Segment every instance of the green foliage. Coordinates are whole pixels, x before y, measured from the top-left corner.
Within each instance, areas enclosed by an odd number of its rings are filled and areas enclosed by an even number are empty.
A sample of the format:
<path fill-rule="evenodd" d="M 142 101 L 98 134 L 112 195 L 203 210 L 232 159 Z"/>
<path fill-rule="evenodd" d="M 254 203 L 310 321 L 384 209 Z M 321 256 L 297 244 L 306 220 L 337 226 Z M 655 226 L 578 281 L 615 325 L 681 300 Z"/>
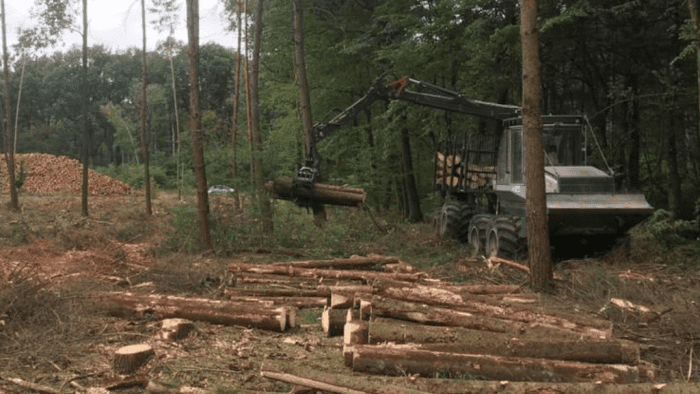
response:
<path fill-rule="evenodd" d="M 695 241 L 700 233 L 700 227 L 697 220 L 690 221 L 678 219 L 674 220 L 668 211 L 661 209 L 656 211 L 648 221 L 646 225 L 649 231 L 660 244 L 667 249 L 676 246 Z"/>
<path fill-rule="evenodd" d="M 145 179 L 145 170 L 143 165 L 126 164 L 118 166 L 113 164 L 105 167 L 98 167 L 94 169 L 100 173 L 122 181 L 134 188 L 140 189 L 144 187 Z M 174 174 L 170 174 L 164 166 L 158 166 L 150 165 L 149 169 L 152 187 L 155 187 L 166 190 L 174 190 L 177 186 Z"/>

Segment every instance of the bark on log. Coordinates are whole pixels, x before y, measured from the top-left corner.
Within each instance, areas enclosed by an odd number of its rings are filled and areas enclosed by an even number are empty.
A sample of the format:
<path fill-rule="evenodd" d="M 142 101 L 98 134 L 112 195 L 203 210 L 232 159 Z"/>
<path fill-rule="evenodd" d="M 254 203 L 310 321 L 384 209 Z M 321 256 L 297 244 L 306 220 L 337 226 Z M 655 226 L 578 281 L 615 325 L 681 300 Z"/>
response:
<path fill-rule="evenodd" d="M 473 329 L 497 332 L 506 332 L 520 329 L 521 326 L 501 319 L 478 316 L 471 313 L 452 309 L 421 304 L 403 301 L 377 296 L 373 296 L 371 306 L 372 316 L 388 317 L 396 319 L 416 322 L 429 325 L 434 325 L 464 327 Z"/>
<path fill-rule="evenodd" d="M 345 375 L 339 375 L 329 374 L 318 371 L 311 371 L 307 369 L 294 366 L 289 364 L 285 364 L 265 362 L 261 367 L 261 376 L 271 379 L 333 393 L 342 394 L 424 394 L 427 393 L 400 386 L 391 386 L 384 384 L 374 384 L 367 381 L 365 377 L 354 377 Z M 297 372 L 299 369 L 301 373 Z"/>
<path fill-rule="evenodd" d="M 636 383 L 640 381 L 639 369 L 635 366 L 580 363 L 567 361 L 482 355 L 449 353 L 410 349 L 403 345 L 386 346 L 356 345 L 353 349 L 353 371 L 380 374 L 394 375 L 417 374 L 427 377 L 448 376 L 453 377 L 476 376 L 489 380 L 578 382 L 594 382 L 598 381 L 617 384 Z"/>
<path fill-rule="evenodd" d="M 346 309 L 335 309 L 325 308 L 322 313 L 322 327 L 324 332 L 330 337 L 339 336 L 343 334 L 343 328 L 346 322 L 348 310 Z"/>
<path fill-rule="evenodd" d="M 413 394 L 421 393 L 450 394 L 555 394 L 661 394 L 695 394 L 700 392 L 700 383 L 660 383 L 614 384 L 592 383 L 517 382 L 513 381 L 488 381 L 453 379 L 418 378 L 410 376 L 393 377 L 385 376 L 370 376 L 366 375 L 354 376 L 347 374 L 340 375 L 326 373 L 313 369 L 287 363 L 272 363 L 268 361 L 262 367 L 263 372 L 269 370 L 315 381 L 357 390 L 361 392 L 367 392 L 379 394 L 398 394 L 402 393 Z M 335 393 L 339 391 L 329 391 Z"/>
<path fill-rule="evenodd" d="M 234 300 L 239 297 L 330 297 L 330 289 L 326 286 L 320 286 L 315 289 L 298 289 L 278 288 L 256 289 L 225 289 L 224 295 L 230 299 Z"/>
<path fill-rule="evenodd" d="M 144 294 L 125 292 L 114 292 L 97 295 L 92 298 L 102 301 L 100 306 L 112 311 L 127 311 L 139 314 L 146 312 L 151 312 L 161 319 L 170 318 L 181 318 L 196 321 L 205 321 L 218 324 L 252 327 L 276 331 L 284 331 L 287 325 L 287 317 L 289 313 L 286 307 L 268 306 L 260 303 L 238 302 L 200 298 L 189 298 L 176 296 L 152 294 Z"/>
<path fill-rule="evenodd" d="M 285 275 L 310 278 L 324 278 L 350 280 L 363 280 L 369 282 L 375 280 L 389 280 L 416 281 L 426 276 L 424 273 L 417 273 L 413 274 L 407 273 L 391 273 L 367 271 L 347 270 L 342 270 L 303 268 L 298 268 L 285 266 L 265 265 L 231 264 L 228 268 L 233 272 L 249 272 L 265 274 L 272 274 Z"/>
<path fill-rule="evenodd" d="M 402 261 L 397 257 L 374 255 L 372 256 L 353 256 L 349 258 L 340 258 L 320 260 L 295 261 L 281 262 L 274 262 L 269 264 L 279 266 L 290 266 L 298 268 L 323 268 L 346 269 L 366 269 L 383 270 L 383 266 L 390 264 L 397 264 Z"/>
<path fill-rule="evenodd" d="M 313 198 L 314 203 L 322 204 L 346 206 L 358 206 L 366 200 L 366 193 L 363 189 L 320 183 L 315 183 L 313 189 L 313 196 L 304 196 L 302 197 Z M 293 179 L 286 177 L 278 177 L 275 181 L 266 183 L 265 188 L 273 193 L 276 198 L 290 200 L 294 200 Z"/>
<path fill-rule="evenodd" d="M 116 373 L 121 374 L 131 374 L 135 372 L 151 358 L 155 355 L 153 348 L 147 344 L 137 344 L 135 345 L 125 346 L 116 351 L 113 358 L 113 367 Z"/>
<path fill-rule="evenodd" d="M 369 344 L 375 344 L 389 342 L 400 344 L 414 344 L 415 349 L 457 353 L 495 355 L 502 356 L 562 360 L 609 364 L 617 363 L 635 365 L 639 363 L 639 346 L 634 342 L 618 340 L 599 340 L 583 337 L 577 338 L 559 338 L 548 335 L 533 338 L 529 333 L 504 334 L 478 330 L 472 330 L 455 327 L 434 327 L 408 323 L 398 324 L 394 322 L 374 321 L 369 323 Z"/>
<path fill-rule="evenodd" d="M 249 303 L 258 302 L 270 306 L 276 305 L 279 306 L 291 306 L 299 309 L 318 308 L 322 308 L 328 306 L 328 298 L 324 297 L 267 297 L 263 296 L 255 297 L 235 296 L 237 297 L 230 297 L 229 300 L 237 302 L 251 302 Z"/>
<path fill-rule="evenodd" d="M 418 302 L 431 305 L 449 305 L 452 310 L 465 312 L 489 318 L 494 318 L 530 324 L 537 324 L 571 331 L 595 338 L 610 338 L 612 334 L 612 323 L 601 319 L 593 318 L 582 319 L 576 316 L 564 316 L 559 313 L 555 314 L 521 305 L 503 305 L 499 301 L 487 296 L 460 296 L 445 290 L 438 291 L 430 287 L 416 284 L 407 283 L 401 287 L 395 282 L 375 282 L 375 293 L 394 299 L 412 302 Z"/>
<path fill-rule="evenodd" d="M 458 294 L 468 293 L 475 294 L 518 294 L 522 293 L 522 287 L 515 285 L 465 285 L 443 284 L 436 284 L 441 288 L 451 291 Z"/>
<path fill-rule="evenodd" d="M 233 276 L 234 286 L 247 285 L 281 285 L 294 287 L 300 289 L 315 289 L 319 284 L 318 280 L 311 278 L 292 277 L 285 275 L 270 275 L 250 273 L 237 273 Z"/>

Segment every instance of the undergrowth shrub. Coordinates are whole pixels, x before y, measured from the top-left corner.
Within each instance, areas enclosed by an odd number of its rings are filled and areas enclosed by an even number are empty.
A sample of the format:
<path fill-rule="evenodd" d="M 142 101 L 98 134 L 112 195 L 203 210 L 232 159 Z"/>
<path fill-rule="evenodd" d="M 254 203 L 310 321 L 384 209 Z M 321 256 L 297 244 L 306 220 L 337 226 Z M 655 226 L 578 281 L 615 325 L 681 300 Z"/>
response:
<path fill-rule="evenodd" d="M 661 209 L 654 212 L 654 213 L 647 223 L 648 230 L 658 243 L 667 249 L 680 245 L 689 243 L 697 240 L 700 230 L 697 219 L 691 221 L 678 219 L 674 220 L 670 212 Z"/>

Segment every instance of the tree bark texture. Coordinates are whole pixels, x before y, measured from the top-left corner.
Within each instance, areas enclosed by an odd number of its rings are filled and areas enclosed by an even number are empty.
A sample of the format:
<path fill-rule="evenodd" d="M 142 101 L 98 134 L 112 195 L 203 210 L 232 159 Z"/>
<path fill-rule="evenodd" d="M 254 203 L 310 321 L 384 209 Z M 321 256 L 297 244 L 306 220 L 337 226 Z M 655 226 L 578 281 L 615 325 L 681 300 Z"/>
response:
<path fill-rule="evenodd" d="M 288 325 L 288 316 L 293 317 L 287 307 L 267 305 L 263 302 L 242 302 L 150 294 L 145 294 L 126 292 L 115 292 L 97 295 L 92 297 L 98 302 L 98 306 L 114 312 L 124 312 L 140 314 L 149 312 L 161 319 L 170 318 L 178 318 L 196 321 L 205 321 L 217 324 L 253 327 L 274 331 L 284 331 Z"/>
<path fill-rule="evenodd" d="M 369 322 L 369 340 L 371 344 L 390 342 L 398 344 L 413 344 L 416 349 L 469 354 L 479 354 L 587 362 L 591 363 L 626 364 L 635 365 L 639 363 L 639 346 L 633 342 L 618 340 L 603 340 L 583 337 L 575 338 L 568 336 L 563 337 L 554 335 L 540 334 L 535 330 L 526 330 L 522 332 L 505 334 L 478 330 L 472 330 L 456 327 L 440 327 L 420 325 L 407 322 L 389 322 L 380 320 Z"/>
<path fill-rule="evenodd" d="M 526 215 L 528 242 L 528 255 L 530 267 L 530 283 L 533 289 L 539 292 L 547 290 L 553 278 L 553 270 L 549 242 L 544 171 L 543 128 L 540 107 L 541 94 L 540 77 L 540 65 L 538 45 L 537 10 L 538 4 L 537 0 L 521 0 L 521 35 L 523 68 L 522 81 L 523 88 L 522 105 L 526 166 Z"/>
<path fill-rule="evenodd" d="M 155 355 L 153 348 L 147 344 L 137 344 L 135 345 L 125 346 L 116 351 L 113 358 L 113 367 L 115 371 L 120 374 L 131 374 L 135 372 L 151 358 Z"/>
<path fill-rule="evenodd" d="M 291 0 L 293 15 L 294 47 L 295 49 L 295 70 L 296 80 L 299 86 L 300 99 L 299 106 L 299 110 L 302 121 L 304 137 L 304 149 L 307 156 L 311 154 L 312 140 L 312 123 L 310 97 L 306 75 L 305 53 L 304 40 L 304 15 L 303 2 L 300 0 Z M 314 218 L 314 223 L 321 228 L 327 220 L 325 208 L 321 203 L 316 202 L 312 207 Z"/>
<path fill-rule="evenodd" d="M 141 67 L 142 85 L 140 108 L 140 129 L 142 149 L 142 153 L 144 157 L 144 173 L 145 177 L 144 182 L 146 213 L 148 215 L 152 215 L 151 196 L 150 171 L 149 164 L 149 138 L 147 128 L 147 119 L 148 107 L 147 96 L 148 76 L 146 38 L 146 15 L 145 0 L 141 0 L 142 16 L 142 32 L 143 36 L 142 49 L 142 63 Z"/>
<path fill-rule="evenodd" d="M 267 361 L 262 365 L 261 376 L 294 384 L 302 379 L 308 379 L 306 384 L 324 383 L 329 386 L 312 387 L 334 393 L 343 393 L 349 389 L 356 390 L 362 393 L 391 394 L 415 394 L 419 393 L 460 394 L 533 394 L 538 393 L 545 394 L 638 394 L 642 393 L 665 394 L 694 394 L 700 390 L 700 383 L 670 383 L 604 384 L 600 382 L 571 383 L 492 381 L 453 379 L 419 378 L 404 376 L 396 377 L 341 374 L 330 374 L 293 364 Z"/>
<path fill-rule="evenodd" d="M 204 252 L 212 249 L 208 225 L 209 207 L 203 148 L 203 136 L 199 98 L 199 0 L 187 0 L 187 19 L 189 48 L 188 52 L 189 58 L 190 105 L 189 124 L 192 144 L 193 158 L 197 195 L 198 217 L 198 222 L 200 241 L 200 249 Z"/>
<path fill-rule="evenodd" d="M 277 274 L 302 277 L 311 278 L 321 278 L 370 281 L 378 279 L 412 281 L 416 281 L 423 277 L 424 273 L 405 274 L 407 273 L 391 273 L 368 271 L 348 270 L 344 270 L 301 268 L 269 265 L 237 264 L 230 264 L 229 269 L 233 273 L 241 272 L 248 273 L 246 272 L 269 274 Z"/>
<path fill-rule="evenodd" d="M 416 374 L 426 377 L 437 377 L 441 376 L 456 377 L 465 376 L 480 377 L 487 380 L 581 382 L 599 381 L 618 384 L 635 383 L 640 382 L 640 371 L 636 366 L 581 363 L 577 362 L 555 360 L 441 352 L 425 350 L 413 350 L 409 346 L 397 345 L 386 346 L 364 345 L 354 345 L 353 350 L 353 371 L 375 374 L 397 375 Z"/>
<path fill-rule="evenodd" d="M 408 221 L 414 223 L 420 222 L 424 219 L 420 205 L 420 201 L 415 174 L 413 167 L 410 139 L 410 130 L 404 126 L 401 131 L 402 162 L 403 168 L 407 207 L 407 217 Z M 404 113 L 403 117 L 405 122 L 406 117 Z"/>
<path fill-rule="evenodd" d="M 256 0 L 254 23 L 253 46 L 252 60 L 250 78 L 250 84 L 251 126 L 252 135 L 251 144 L 251 164 L 253 167 L 253 188 L 256 194 L 262 218 L 262 229 L 264 234 L 269 234 L 273 232 L 272 209 L 268 196 L 264 189 L 261 156 L 262 134 L 260 123 L 259 94 L 259 80 L 260 58 L 261 43 L 263 26 L 263 0 Z"/>
<path fill-rule="evenodd" d="M 89 190 L 88 182 L 89 157 L 91 141 L 91 133 L 88 120 L 89 93 L 88 84 L 88 61 L 87 56 L 88 46 L 87 39 L 88 31 L 87 8 L 87 0 L 82 0 L 83 10 L 82 54 L 82 67 L 83 71 L 82 84 L 83 88 L 82 97 L 82 122 L 84 139 L 82 149 L 82 157 L 83 161 L 82 174 L 81 201 L 81 215 L 85 217 L 89 216 L 88 201 Z"/>
<path fill-rule="evenodd" d="M 242 5 L 240 0 L 236 0 L 237 26 L 237 46 L 236 59 L 233 74 L 234 83 L 233 84 L 232 109 L 231 130 L 231 143 L 232 153 L 230 167 L 231 177 L 235 179 L 237 175 L 237 151 L 239 127 L 238 128 L 240 105 L 240 85 L 241 63 L 242 58 L 241 53 L 242 19 L 241 17 L 242 11 Z"/>
<path fill-rule="evenodd" d="M 357 206 L 365 201 L 366 197 L 365 191 L 361 189 L 327 184 L 323 183 L 314 183 L 313 196 L 314 201 L 322 204 L 346 206 Z M 282 176 L 272 182 L 268 182 L 265 186 L 266 189 L 274 193 L 275 197 L 290 200 L 294 200 L 294 196 L 293 179 Z"/>
<path fill-rule="evenodd" d="M 2 24 L 3 65 L 3 77 L 4 81 L 3 96 L 3 104 L 5 111 L 5 115 L 3 121 L 3 128 L 5 141 L 6 157 L 10 197 L 10 201 L 9 208 L 15 211 L 19 210 L 18 194 L 16 186 L 15 179 L 14 139 L 11 132 L 10 86 L 9 67 L 9 56 L 7 48 L 6 30 L 5 5 L 4 0 L 0 0 Z"/>

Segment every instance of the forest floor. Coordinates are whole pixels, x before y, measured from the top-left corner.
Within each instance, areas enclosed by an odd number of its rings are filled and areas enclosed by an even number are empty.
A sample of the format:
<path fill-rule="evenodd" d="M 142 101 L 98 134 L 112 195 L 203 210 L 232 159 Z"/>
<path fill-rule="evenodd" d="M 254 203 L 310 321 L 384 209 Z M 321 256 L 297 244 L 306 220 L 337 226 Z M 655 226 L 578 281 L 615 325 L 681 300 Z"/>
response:
<path fill-rule="evenodd" d="M 3 203 L 0 225 L 0 393 L 26 392 L 7 380 L 17 378 L 64 392 L 82 392 L 81 388 L 112 386 L 115 392 L 143 393 L 143 379 L 174 387 L 186 386 L 203 388 L 211 392 L 289 392 L 292 386 L 259 376 L 263 361 L 289 363 L 323 372 L 353 375 L 343 362 L 342 337 L 326 337 L 320 325 L 321 308 L 298 310 L 299 326 L 283 333 L 198 322 L 194 333 L 180 342 L 153 341 L 159 323 L 147 317 L 110 316 L 95 310 L 89 295 L 97 291 L 132 289 L 143 286 L 156 293 L 214 297 L 230 263 L 328 258 L 373 253 L 398 257 L 436 279 L 465 283 L 528 285 L 525 274 L 504 266 L 490 267 L 486 262 L 467 258 L 467 252 L 449 240 L 439 239 L 432 233 L 430 223 L 407 224 L 355 209 L 331 210 L 327 229 L 314 230 L 310 214 L 276 203 L 276 238 L 270 240 L 249 230 L 257 225 L 250 215 L 232 212 L 229 197 L 212 197 L 212 215 L 244 228 L 234 251 L 225 255 L 188 253 L 171 242 L 174 234 L 182 231 L 181 214 L 195 204 L 192 195 L 179 200 L 174 192 L 157 192 L 151 216 L 146 215 L 143 193 L 90 197 L 90 218 L 80 217 L 80 199 L 73 193 L 34 194 L 20 193 L 22 212 L 10 212 Z M 631 256 L 614 255 L 561 262 L 555 266 L 555 290 L 540 297 L 540 305 L 608 319 L 613 323 L 615 336 L 639 343 L 642 360 L 654 365 L 657 382 L 699 382 L 700 376 L 693 360 L 698 353 L 700 334 L 700 262 L 694 246 L 664 251 L 642 233 L 634 235 Z M 152 343 L 157 356 L 129 381 L 111 371 L 111 358 L 117 348 L 142 342 Z M 615 297 L 650 310 L 617 307 L 609 302 Z M 347 230 L 365 225 L 363 232 Z"/>

